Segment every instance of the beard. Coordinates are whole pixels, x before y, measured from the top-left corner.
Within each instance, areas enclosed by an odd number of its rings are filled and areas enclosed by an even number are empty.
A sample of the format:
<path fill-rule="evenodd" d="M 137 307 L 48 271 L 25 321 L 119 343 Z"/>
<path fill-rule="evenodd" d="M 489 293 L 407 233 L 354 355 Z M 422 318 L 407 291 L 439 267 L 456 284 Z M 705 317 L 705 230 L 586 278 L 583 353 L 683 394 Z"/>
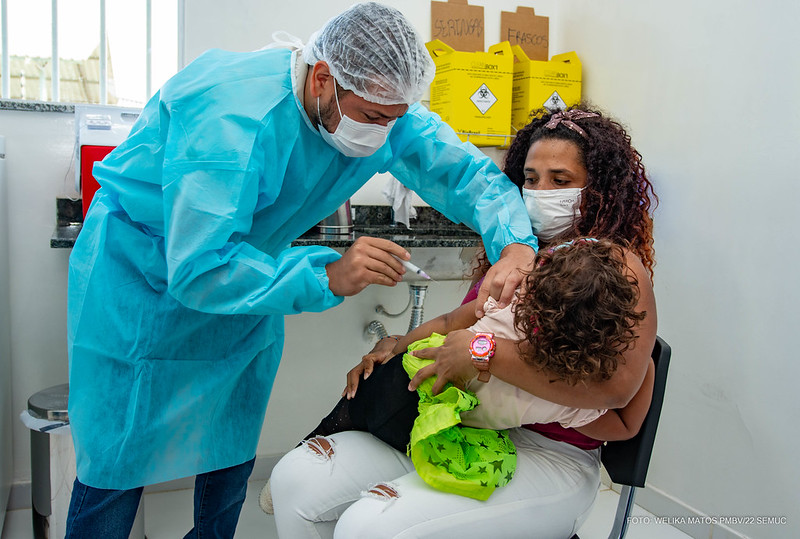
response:
<path fill-rule="evenodd" d="M 322 103 L 318 101 L 318 114 L 316 120 L 317 125 L 325 129 L 330 133 L 334 133 L 328 126 L 332 124 L 335 116 L 339 116 L 338 110 L 333 97 L 326 103 Z"/>

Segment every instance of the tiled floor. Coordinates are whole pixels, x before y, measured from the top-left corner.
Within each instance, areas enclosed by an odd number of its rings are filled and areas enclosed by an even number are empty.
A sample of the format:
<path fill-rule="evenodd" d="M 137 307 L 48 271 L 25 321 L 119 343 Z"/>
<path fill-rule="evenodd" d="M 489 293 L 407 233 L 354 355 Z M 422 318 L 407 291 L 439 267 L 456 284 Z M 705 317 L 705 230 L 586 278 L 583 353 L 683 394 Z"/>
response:
<path fill-rule="evenodd" d="M 192 490 L 180 490 L 178 491 L 149 493 L 145 495 L 145 530 L 147 539 L 179 539 L 191 528 L 192 510 Z M 263 514 L 258 504 L 258 494 L 265 481 L 252 481 L 249 485 L 247 496 L 236 534 L 236 539 L 276 539 L 277 535 L 273 517 Z M 618 499 L 617 493 L 606 488 L 599 493 L 591 516 L 579 532 L 581 539 L 606 539 L 610 531 Z M 32 539 L 30 510 L 23 509 L 8 512 L 2 532 L 2 539 Z M 631 525 L 627 535 L 628 539 L 685 539 L 689 536 L 667 524 L 650 524 Z M 637 516 L 650 515 L 636 505 L 633 514 Z"/>

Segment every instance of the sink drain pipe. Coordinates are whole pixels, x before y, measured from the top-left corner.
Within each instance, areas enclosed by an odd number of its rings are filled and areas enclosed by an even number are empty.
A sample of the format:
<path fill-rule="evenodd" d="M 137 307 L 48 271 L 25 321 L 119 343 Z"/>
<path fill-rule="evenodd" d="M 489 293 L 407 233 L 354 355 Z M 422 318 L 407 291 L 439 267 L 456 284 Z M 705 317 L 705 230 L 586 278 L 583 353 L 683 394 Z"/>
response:
<path fill-rule="evenodd" d="M 428 286 L 427 284 L 409 284 L 409 291 L 411 299 L 411 312 L 408 330 L 410 332 L 421 324 L 422 324 L 424 315 L 424 303 Z"/>

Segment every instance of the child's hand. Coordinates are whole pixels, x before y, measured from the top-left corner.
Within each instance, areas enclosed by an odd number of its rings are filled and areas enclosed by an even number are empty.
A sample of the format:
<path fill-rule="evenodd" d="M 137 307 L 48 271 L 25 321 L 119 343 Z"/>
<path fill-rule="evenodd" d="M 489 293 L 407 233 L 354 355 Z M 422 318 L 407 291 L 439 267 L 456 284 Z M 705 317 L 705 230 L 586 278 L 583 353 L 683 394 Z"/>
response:
<path fill-rule="evenodd" d="M 395 348 L 400 340 L 396 337 L 388 336 L 379 340 L 370 352 L 362 356 L 362 362 L 365 366 L 365 370 L 364 379 L 368 378 L 372 371 L 374 364 L 382 364 L 395 355 Z"/>
<path fill-rule="evenodd" d="M 362 357 L 361 363 L 352 369 L 347 374 L 347 384 L 341 396 L 346 397 L 348 400 L 354 397 L 362 375 L 364 380 L 368 378 L 372 372 L 375 364 L 380 364 L 384 363 L 393 356 L 393 350 L 398 340 L 389 336 L 378 341 L 371 351 Z"/>

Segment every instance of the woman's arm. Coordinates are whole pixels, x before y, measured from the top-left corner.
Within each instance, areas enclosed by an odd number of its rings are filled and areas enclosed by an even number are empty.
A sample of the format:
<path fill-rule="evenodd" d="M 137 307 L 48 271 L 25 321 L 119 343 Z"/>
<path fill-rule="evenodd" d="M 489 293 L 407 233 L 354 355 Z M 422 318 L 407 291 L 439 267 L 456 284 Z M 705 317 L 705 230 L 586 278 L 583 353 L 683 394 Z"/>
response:
<path fill-rule="evenodd" d="M 626 440 L 634 437 L 639 431 L 650 407 L 653 392 L 655 367 L 651 359 L 644 380 L 639 390 L 625 408 L 608 411 L 597 419 L 581 427 L 574 428 L 579 432 L 594 439 L 607 441 Z"/>
<path fill-rule="evenodd" d="M 655 300 L 649 276 L 638 257 L 628 251 L 626 258 L 627 267 L 637 279 L 640 295 L 637 310 L 648 314 L 636 329 L 637 338 L 632 347 L 623 353 L 617 370 L 609 380 L 574 385 L 554 380 L 551 375 L 526 363 L 520 358 L 517 342 L 497 338 L 495 354 L 490 363 L 491 374 L 528 392 L 555 403 L 579 408 L 600 408 L 615 409 L 625 407 L 639 390 L 645 377 L 656 336 L 657 320 Z M 473 333 L 466 331 L 450 331 L 442 347 L 415 351 L 414 355 L 436 359 L 435 363 L 420 370 L 410 383 L 410 389 L 416 389 L 423 380 L 434 375 L 438 377 L 433 387 L 434 393 L 438 393 L 448 381 L 460 387 L 477 374 L 477 370 L 473 367 L 468 349 Z"/>

